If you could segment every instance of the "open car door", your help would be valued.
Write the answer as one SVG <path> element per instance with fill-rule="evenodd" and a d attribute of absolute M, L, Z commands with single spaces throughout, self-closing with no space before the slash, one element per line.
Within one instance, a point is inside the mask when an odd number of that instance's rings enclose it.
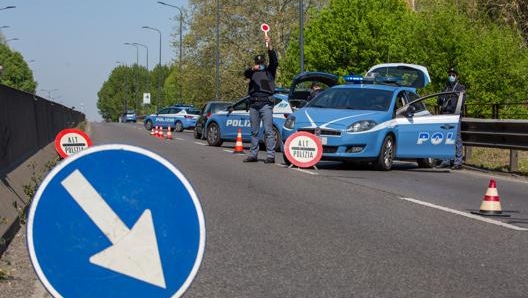
<path fill-rule="evenodd" d="M 405 159 L 423 158 L 454 159 L 455 155 L 455 142 L 460 123 L 460 117 L 464 95 L 465 96 L 464 92 L 444 92 L 429 95 L 415 100 L 405 105 L 396 111 L 396 131 L 397 135 L 396 158 Z M 421 115 L 415 114 L 415 104 L 424 103 L 431 110 L 432 105 L 436 105 L 438 96 L 452 96 L 456 98 L 457 102 L 457 107 L 455 113 L 451 114 L 433 115 Z"/>

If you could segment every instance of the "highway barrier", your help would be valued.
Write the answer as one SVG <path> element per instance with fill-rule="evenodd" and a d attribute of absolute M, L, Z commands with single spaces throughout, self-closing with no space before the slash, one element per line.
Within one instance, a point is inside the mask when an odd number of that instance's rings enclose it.
<path fill-rule="evenodd" d="M 25 210 L 30 200 L 27 195 L 39 180 L 41 173 L 47 162 L 58 156 L 53 145 L 57 133 L 66 128 L 74 127 L 86 119 L 84 114 L 61 104 L 50 101 L 36 95 L 11 88 L 0 84 L 0 237 L 0 254 L 2 254 L 10 240 L 18 230 L 20 225 L 20 220 L 25 218 Z"/>

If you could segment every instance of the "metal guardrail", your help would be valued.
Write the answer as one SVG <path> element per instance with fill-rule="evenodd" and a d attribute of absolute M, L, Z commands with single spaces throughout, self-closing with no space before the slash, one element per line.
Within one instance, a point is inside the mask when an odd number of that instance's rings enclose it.
<path fill-rule="evenodd" d="M 461 123 L 461 135 L 464 146 L 486 147 L 493 148 L 510 149 L 510 160 L 509 171 L 515 171 L 518 169 L 518 154 L 517 150 L 528 150 L 528 120 L 506 120 L 488 119 L 466 118 L 462 118 Z"/>

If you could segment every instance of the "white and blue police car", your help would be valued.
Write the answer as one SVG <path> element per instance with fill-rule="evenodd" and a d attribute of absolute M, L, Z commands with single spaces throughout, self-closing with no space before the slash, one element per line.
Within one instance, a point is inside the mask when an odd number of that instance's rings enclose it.
<path fill-rule="evenodd" d="M 397 63 L 375 65 L 371 68 L 364 77 L 356 76 L 345 76 L 347 84 L 339 85 L 329 88 L 310 101 L 302 108 L 289 115 L 282 128 L 281 135 L 283 144 L 289 136 L 298 131 L 305 131 L 315 134 L 321 139 L 323 147 L 322 160 L 357 161 L 371 164 L 378 170 L 391 170 L 394 160 L 416 160 L 420 167 L 432 167 L 435 159 L 453 159 L 455 152 L 455 140 L 459 123 L 463 94 L 457 92 L 458 104 L 457 111 L 451 115 L 433 115 L 427 108 L 435 105 L 437 97 L 446 93 L 439 93 L 421 97 L 416 93 L 416 88 L 422 88 L 431 81 L 426 68 L 420 65 Z M 284 159 L 287 164 L 291 163 L 284 154 Z"/>
<path fill-rule="evenodd" d="M 208 145 L 213 146 L 221 146 L 224 141 L 236 141 L 239 129 L 241 129 L 242 142 L 250 142 L 251 136 L 251 127 L 249 113 L 248 96 L 240 99 L 228 107 L 211 115 L 205 125 L 205 135 Z M 281 142 L 280 131 L 287 116 L 292 113 L 292 108 L 289 103 L 287 95 L 280 93 L 273 94 L 274 101 L 273 114 L 273 132 L 277 141 L 276 150 L 280 150 L 281 146 Z M 263 128 L 260 135 L 263 139 Z"/>
<path fill-rule="evenodd" d="M 191 105 L 178 105 L 176 106 L 172 106 L 161 109 L 158 113 L 151 114 L 146 117 L 144 121 L 144 125 L 147 130 L 151 130 L 153 127 L 160 126 L 163 128 L 169 128 L 172 130 L 179 132 L 183 131 L 185 129 L 191 129 L 195 127 L 197 120 L 201 113 L 200 110 L 196 109 Z"/>

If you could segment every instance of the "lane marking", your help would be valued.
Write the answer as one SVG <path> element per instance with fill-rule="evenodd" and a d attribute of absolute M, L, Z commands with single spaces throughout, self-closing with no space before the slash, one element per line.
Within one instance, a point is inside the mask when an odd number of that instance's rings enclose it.
<path fill-rule="evenodd" d="M 528 231 L 528 228 L 524 228 L 513 225 L 489 218 L 476 215 L 445 207 L 426 202 L 418 200 L 412 198 L 408 198 L 400 197 L 399 199 L 410 202 L 418 204 L 424 206 L 440 210 L 446 212 L 458 215 L 488 223 L 519 231 Z"/>

